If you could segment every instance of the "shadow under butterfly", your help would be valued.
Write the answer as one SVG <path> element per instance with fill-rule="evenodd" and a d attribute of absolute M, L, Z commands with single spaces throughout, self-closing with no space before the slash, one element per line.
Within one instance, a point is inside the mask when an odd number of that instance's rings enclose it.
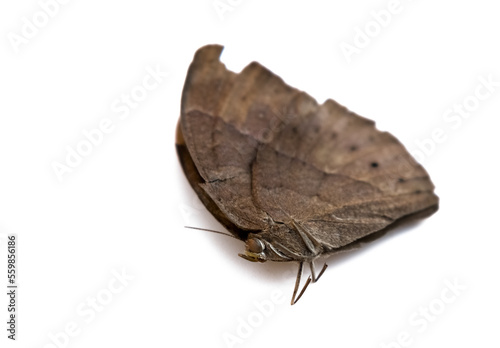
<path fill-rule="evenodd" d="M 289 86 L 279 77 L 258 63 L 252 62 L 238 74 L 230 71 L 219 60 L 223 47 L 218 45 L 209 45 L 198 49 L 189 68 L 182 95 L 181 113 L 177 129 L 176 146 L 181 165 L 189 182 L 203 203 L 214 216 L 233 236 L 245 242 L 245 252 L 238 255 L 252 262 L 298 262 L 299 266 L 291 303 L 296 303 L 310 283 L 318 280 L 326 269 L 326 263 L 317 275 L 313 263 L 317 258 L 357 248 L 362 244 L 375 239 L 402 222 L 431 215 L 438 209 L 438 197 L 433 193 L 434 187 L 425 169 L 415 161 L 400 142 L 389 133 L 376 130 L 374 122 L 351 112 L 331 99 L 319 104 L 307 94 Z M 304 262 L 310 266 L 311 274 L 298 295 Z"/>

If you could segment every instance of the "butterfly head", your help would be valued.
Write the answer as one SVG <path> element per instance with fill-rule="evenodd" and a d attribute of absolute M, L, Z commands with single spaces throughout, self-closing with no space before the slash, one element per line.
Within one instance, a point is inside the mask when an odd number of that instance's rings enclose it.
<path fill-rule="evenodd" d="M 254 262 L 266 262 L 265 243 L 261 239 L 257 238 L 250 238 L 246 240 L 245 249 L 245 253 L 243 254 L 240 253 L 239 256 L 247 260 Z"/>

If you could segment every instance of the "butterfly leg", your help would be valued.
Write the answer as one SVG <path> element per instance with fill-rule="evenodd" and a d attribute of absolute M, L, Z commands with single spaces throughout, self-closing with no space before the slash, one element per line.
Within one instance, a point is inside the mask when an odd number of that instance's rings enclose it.
<path fill-rule="evenodd" d="M 306 246 L 313 255 L 316 256 L 320 254 L 321 244 L 305 229 L 294 221 L 292 223 L 298 233 L 304 242 Z M 315 283 L 322 275 L 328 266 L 325 262 L 317 278 L 315 272 L 314 263 L 312 259 L 309 263 L 311 271 L 312 278 L 312 282 Z"/>
<path fill-rule="evenodd" d="M 300 283 L 303 267 L 303 262 L 300 262 L 299 265 L 296 281 L 291 301 L 291 305 L 294 305 L 301 297 L 310 283 L 311 281 L 311 277 L 309 277 L 304 286 L 297 297 L 296 297 Z"/>
<path fill-rule="evenodd" d="M 314 283 L 319 280 L 322 275 L 328 266 L 326 263 L 323 266 L 317 278 L 315 274 L 314 261 L 310 261 L 309 263 L 311 271 L 312 278 L 312 282 Z"/>
<path fill-rule="evenodd" d="M 297 295 L 297 294 L 301 279 L 303 267 L 303 262 L 300 262 L 299 265 L 296 281 L 291 301 L 291 305 L 294 305 L 301 297 L 304 293 L 311 281 L 314 283 L 315 282 L 320 278 L 328 266 L 326 263 L 324 265 L 318 276 L 319 277 L 316 277 L 314 268 L 314 264 L 312 260 L 309 263 L 311 271 L 311 276 L 309 276 L 305 284 L 300 292 L 298 296 Z"/>
<path fill-rule="evenodd" d="M 322 248 L 321 247 L 320 243 L 309 233 L 301 226 L 298 224 L 293 220 L 292 219 L 292 224 L 295 228 L 295 229 L 303 241 L 309 251 L 315 256 L 319 255 L 320 251 L 318 249 Z"/>

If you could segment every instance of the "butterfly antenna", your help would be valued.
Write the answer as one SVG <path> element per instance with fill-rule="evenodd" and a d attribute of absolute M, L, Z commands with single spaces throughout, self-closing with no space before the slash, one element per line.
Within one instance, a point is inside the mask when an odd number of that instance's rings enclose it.
<path fill-rule="evenodd" d="M 202 228 L 187 226 L 183 226 L 186 228 L 198 230 L 206 231 L 214 233 L 220 234 L 240 240 L 238 238 L 230 234 L 214 230 L 213 230 Z"/>

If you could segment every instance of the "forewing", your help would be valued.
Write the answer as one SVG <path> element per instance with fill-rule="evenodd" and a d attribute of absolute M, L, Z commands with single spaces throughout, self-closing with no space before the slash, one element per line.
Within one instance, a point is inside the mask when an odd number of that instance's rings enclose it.
<path fill-rule="evenodd" d="M 268 224 L 268 215 L 254 204 L 251 189 L 251 165 L 255 158 L 258 144 L 266 138 L 269 130 L 279 126 L 283 122 L 278 110 L 285 108 L 299 92 L 283 83 L 281 79 L 257 63 L 250 64 L 239 74 L 228 71 L 218 59 L 223 47 L 215 45 L 202 47 L 196 54 L 188 72 L 184 88 L 181 109 L 181 127 L 185 142 L 194 164 L 204 182 L 201 186 L 228 219 L 242 229 L 249 230 L 263 230 Z"/>

